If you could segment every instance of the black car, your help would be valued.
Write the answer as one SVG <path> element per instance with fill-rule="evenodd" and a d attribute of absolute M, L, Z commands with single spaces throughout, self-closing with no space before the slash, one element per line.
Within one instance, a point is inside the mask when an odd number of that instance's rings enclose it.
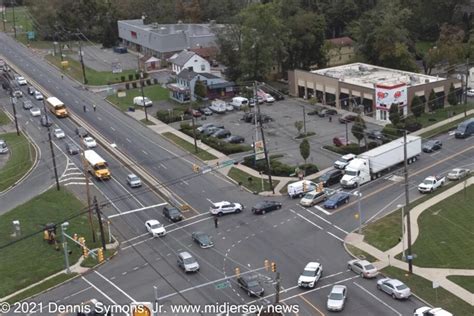
<path fill-rule="evenodd" d="M 66 144 L 66 149 L 69 154 L 72 155 L 78 154 L 80 151 L 79 147 L 74 144 L 74 143 L 71 142 Z"/>
<path fill-rule="evenodd" d="M 83 138 L 89 135 L 88 134 L 88 133 L 86 129 L 82 127 L 77 127 L 76 130 L 76 134 Z"/>
<path fill-rule="evenodd" d="M 334 184 L 339 183 L 340 180 L 343 176 L 343 171 L 338 169 L 336 169 L 328 171 L 321 176 L 319 178 L 319 182 L 322 182 L 324 187 L 328 187 Z"/>
<path fill-rule="evenodd" d="M 23 109 L 28 110 L 32 108 L 33 108 L 33 104 L 31 100 L 24 100 L 23 103 Z"/>
<path fill-rule="evenodd" d="M 32 86 L 28 86 L 27 90 L 28 92 L 28 94 L 33 95 L 35 93 L 36 89 Z"/>
<path fill-rule="evenodd" d="M 269 94 L 274 97 L 274 99 L 278 101 L 280 100 L 284 100 L 284 95 L 278 92 L 272 91 L 270 91 Z"/>
<path fill-rule="evenodd" d="M 437 140 L 430 140 L 426 142 L 425 142 L 422 147 L 423 152 L 430 153 L 436 150 L 438 150 L 442 148 L 442 144 L 441 141 Z"/>
<path fill-rule="evenodd" d="M 253 112 L 245 112 L 241 120 L 243 120 L 245 122 L 250 123 L 255 115 L 255 113 Z"/>
<path fill-rule="evenodd" d="M 260 283 L 259 278 L 257 274 L 244 274 L 246 275 L 241 275 L 237 280 L 240 287 L 246 291 L 249 297 L 253 296 L 257 296 L 258 297 L 263 295 L 264 293 L 264 289 Z"/>
<path fill-rule="evenodd" d="M 194 242 L 195 242 L 202 248 L 209 248 L 213 246 L 214 244 L 211 238 L 208 234 L 201 232 L 193 232 L 192 234 L 192 238 Z"/>
<path fill-rule="evenodd" d="M 225 138 L 231 136 L 231 132 L 228 130 L 224 129 L 220 129 L 216 131 L 210 136 L 220 139 Z"/>
<path fill-rule="evenodd" d="M 44 116 L 41 116 L 41 125 L 45 127 L 50 127 L 53 123 L 51 119 L 46 115 L 42 115 Z"/>
<path fill-rule="evenodd" d="M 259 118 L 259 122 L 261 121 L 263 123 L 267 123 L 271 121 L 273 121 L 273 117 L 272 119 L 270 116 L 263 114 L 261 114 L 257 117 Z M 255 117 L 254 115 L 251 119 L 251 123 L 254 124 L 255 124 Z"/>
<path fill-rule="evenodd" d="M 166 207 L 166 205 L 163 209 L 163 215 L 169 220 L 173 222 L 175 222 L 179 221 L 183 219 L 183 215 L 182 214 L 177 208 L 171 207 Z"/>
<path fill-rule="evenodd" d="M 371 130 L 366 133 L 368 139 L 370 139 L 382 141 L 386 141 L 387 139 L 387 137 L 379 130 Z"/>
<path fill-rule="evenodd" d="M 329 115 L 337 115 L 337 110 L 333 109 L 322 109 L 317 113 L 319 117 L 325 117 Z"/>
<path fill-rule="evenodd" d="M 206 116 L 209 116 L 213 114 L 212 110 L 211 110 L 207 107 L 201 107 L 200 109 L 199 107 L 199 112 L 200 112 Z"/>
<path fill-rule="evenodd" d="M 236 135 L 232 135 L 225 139 L 226 142 L 234 144 L 238 144 L 243 143 L 245 142 L 245 138 L 241 136 Z"/>
<path fill-rule="evenodd" d="M 262 214 L 262 215 L 270 211 L 281 209 L 282 205 L 280 202 L 272 201 L 263 201 L 258 203 L 253 207 L 252 208 L 252 212 L 255 214 Z"/>

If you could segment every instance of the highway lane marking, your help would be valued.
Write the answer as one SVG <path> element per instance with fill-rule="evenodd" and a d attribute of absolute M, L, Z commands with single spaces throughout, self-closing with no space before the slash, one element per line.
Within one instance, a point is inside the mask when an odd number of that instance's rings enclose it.
<path fill-rule="evenodd" d="M 346 235 L 349 234 L 348 232 L 336 225 L 322 217 L 313 212 L 308 209 L 304 208 L 300 206 L 300 207 L 313 215 L 317 217 L 323 221 L 329 224 L 333 227 L 345 233 Z"/>
<path fill-rule="evenodd" d="M 183 180 L 181 182 L 189 186 L 189 183 L 187 181 Z"/>
<path fill-rule="evenodd" d="M 321 207 L 316 205 L 314 207 L 320 211 L 327 215 L 332 215 L 332 213 L 325 210 Z"/>
<path fill-rule="evenodd" d="M 159 163 L 160 166 L 165 169 L 169 169 L 162 163 Z"/>
<path fill-rule="evenodd" d="M 339 237 L 328 231 L 326 231 L 328 234 L 341 241 L 341 242 L 345 241 Z"/>
<path fill-rule="evenodd" d="M 402 316 L 402 314 L 379 298 L 369 291 L 357 283 L 355 282 L 352 283 L 361 289 L 374 298 L 385 306 L 387 307 L 395 313 L 400 316 Z"/>
<path fill-rule="evenodd" d="M 111 126 L 111 128 L 110 126 L 111 130 L 115 132 L 116 131 L 114 127 Z"/>
<path fill-rule="evenodd" d="M 112 180 L 118 184 L 127 194 L 135 200 L 140 206 L 144 207 L 144 204 L 139 201 L 129 190 L 125 187 L 114 177 L 112 177 Z M 123 212 L 122 214 L 124 214 Z"/>
<path fill-rule="evenodd" d="M 96 290 L 107 299 L 112 303 L 116 305 L 118 304 L 113 300 L 97 287 L 89 281 L 86 279 L 84 278 L 86 277 L 81 276 L 82 279 L 92 287 Z"/>
<path fill-rule="evenodd" d="M 295 214 L 311 224 L 316 227 L 322 230 L 323 230 L 323 228 L 310 220 L 306 218 L 298 213 L 297 214 L 294 210 L 290 209 L 291 212 L 295 213 Z"/>
<path fill-rule="evenodd" d="M 107 217 L 110 218 L 108 219 L 129 214 L 145 210 L 162 206 L 169 204 L 165 202 L 166 203 L 162 203 L 153 205 L 140 208 L 128 211 L 123 212 L 118 214 L 114 214 Z"/>
<path fill-rule="evenodd" d="M 130 143 L 131 143 L 131 140 L 127 138 L 126 137 L 126 141 Z"/>
<path fill-rule="evenodd" d="M 148 153 L 144 150 L 141 151 L 146 155 L 148 155 Z"/>
<path fill-rule="evenodd" d="M 102 118 L 99 116 L 96 118 L 100 121 L 102 121 Z"/>
<path fill-rule="evenodd" d="M 318 312 L 321 316 L 325 316 L 326 315 L 322 312 L 314 305 L 302 295 L 299 297 L 304 301 L 310 306 Z"/>
<path fill-rule="evenodd" d="M 136 300 L 135 300 L 129 295 L 114 283 L 112 282 L 100 273 L 96 271 L 93 272 L 98 275 L 103 279 L 114 287 L 119 291 L 133 302 L 136 302 Z"/>

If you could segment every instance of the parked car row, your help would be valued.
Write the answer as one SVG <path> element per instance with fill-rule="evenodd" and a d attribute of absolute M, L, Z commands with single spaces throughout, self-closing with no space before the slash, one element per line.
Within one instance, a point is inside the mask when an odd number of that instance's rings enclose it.
<path fill-rule="evenodd" d="M 199 132 L 203 135 L 217 138 L 218 139 L 222 139 L 226 142 L 230 143 L 237 144 L 245 142 L 245 138 L 241 136 L 235 135 L 231 135 L 230 131 L 224 128 L 224 125 L 215 123 L 206 123 L 196 129 Z"/>

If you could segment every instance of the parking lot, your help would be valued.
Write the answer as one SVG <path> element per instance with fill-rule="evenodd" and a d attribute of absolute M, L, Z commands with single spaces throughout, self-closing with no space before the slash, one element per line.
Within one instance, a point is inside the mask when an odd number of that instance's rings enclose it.
<path fill-rule="evenodd" d="M 311 147 L 311 154 L 307 162 L 315 164 L 322 170 L 333 165 L 339 155 L 323 149 L 322 146 L 332 144 L 332 139 L 337 136 L 345 136 L 345 124 L 339 123 L 337 118 L 340 114 L 334 116 L 331 123 L 327 117 L 323 118 L 316 115 L 308 115 L 309 112 L 314 111 L 315 107 L 301 100 L 286 98 L 285 100 L 277 101 L 272 104 L 265 103 L 260 106 L 262 114 L 269 116 L 274 120 L 264 124 L 265 137 L 270 155 L 280 154 L 284 156 L 279 161 L 294 165 L 304 163 L 304 161 L 300 154 L 299 147 L 302 139 L 296 139 L 298 132 L 295 126 L 295 121 L 303 121 L 303 107 L 305 108 L 306 114 L 306 129 L 307 133 L 313 132 L 315 135 L 308 137 Z M 245 136 L 245 143 L 252 144 L 258 131 L 258 139 L 261 138 L 259 130 L 256 129 L 254 124 L 244 122 L 242 118 L 245 112 L 235 111 L 223 114 L 215 114 L 204 118 L 198 118 L 196 123 L 201 124 L 212 122 L 220 123 L 234 135 Z M 351 131 L 352 123 L 348 123 L 348 138 L 354 142 L 358 142 L 352 135 Z M 367 122 L 366 123 L 368 129 L 381 129 L 381 127 Z M 179 129 L 180 122 L 171 124 L 172 126 Z M 252 113 L 257 109 L 251 108 Z M 242 156 L 245 154 L 239 154 L 236 156 Z M 301 133 L 305 132 L 302 128 Z"/>

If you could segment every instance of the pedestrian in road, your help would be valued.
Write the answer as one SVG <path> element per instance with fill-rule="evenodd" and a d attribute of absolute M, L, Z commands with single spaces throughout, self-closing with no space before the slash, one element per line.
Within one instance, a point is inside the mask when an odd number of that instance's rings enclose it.
<path fill-rule="evenodd" d="M 86 112 L 87 108 L 86 110 L 86 105 L 83 105 L 83 111 Z"/>
<path fill-rule="evenodd" d="M 214 222 L 215 228 L 218 228 L 218 218 L 216 217 L 214 217 Z"/>
<path fill-rule="evenodd" d="M 61 75 L 61 79 L 63 80 L 64 79 L 64 75 L 62 73 Z"/>
<path fill-rule="evenodd" d="M 96 111 L 96 106 L 97 105 L 93 104 L 93 109 L 95 113 Z"/>
<path fill-rule="evenodd" d="M 332 122 L 332 116 L 330 114 L 329 118 L 329 122 Z"/>

